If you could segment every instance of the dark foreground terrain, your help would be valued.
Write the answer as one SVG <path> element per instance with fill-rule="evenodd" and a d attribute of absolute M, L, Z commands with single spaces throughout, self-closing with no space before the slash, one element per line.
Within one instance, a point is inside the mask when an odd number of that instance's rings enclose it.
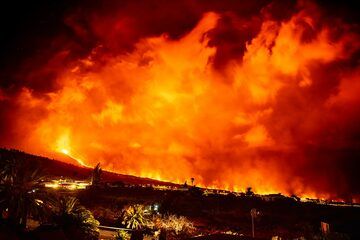
<path fill-rule="evenodd" d="M 77 197 L 82 205 L 91 211 L 100 224 L 112 227 L 123 227 L 120 219 L 121 211 L 124 207 L 133 204 L 141 204 L 145 206 L 156 206 L 158 214 L 174 214 L 186 217 L 192 221 L 198 233 L 204 235 L 219 234 L 212 237 L 198 237 L 193 239 L 243 239 L 251 234 L 251 209 L 256 209 L 259 213 L 254 222 L 256 237 L 260 239 L 270 239 L 274 236 L 280 236 L 284 239 L 298 239 L 302 237 L 306 239 L 320 239 L 320 223 L 324 222 L 329 224 L 331 232 L 336 234 L 330 239 L 360 239 L 360 209 L 359 205 L 337 206 L 313 201 L 303 202 L 293 197 L 287 197 L 280 195 L 262 196 L 251 193 L 245 194 L 240 194 L 218 191 L 211 191 L 193 186 L 183 186 L 130 176 L 104 172 L 102 176 L 101 183 L 88 189 L 71 191 L 54 189 L 48 191 L 59 191 L 63 194 Z M 88 179 L 92 170 L 71 165 L 41 157 L 33 156 L 19 151 L 0 149 L 1 159 L 8 158 L 20 158 L 44 168 L 47 175 L 55 178 L 60 176 L 78 179 Z M 219 233 L 231 234 L 225 237 Z"/>
<path fill-rule="evenodd" d="M 116 213 L 125 205 L 132 203 L 151 204 L 158 203 L 160 206 L 160 212 L 180 215 L 185 216 L 194 221 L 197 228 L 209 233 L 216 232 L 225 232 L 227 231 L 241 233 L 248 236 L 251 235 L 251 218 L 250 213 L 251 209 L 255 208 L 260 212 L 259 216 L 255 219 L 255 224 L 256 236 L 269 239 L 273 236 L 281 236 L 291 239 L 303 236 L 309 238 L 320 231 L 320 222 L 325 222 L 330 224 L 331 231 L 348 234 L 353 239 L 360 239 L 360 208 L 356 207 L 338 207 L 308 202 L 309 203 L 298 202 L 293 199 L 284 197 L 268 201 L 258 196 L 247 196 L 239 197 L 232 195 L 211 195 L 205 196 L 199 191 L 190 188 L 188 191 L 160 191 L 149 188 L 134 187 L 132 188 L 120 188 L 116 190 L 99 189 L 90 191 L 86 191 L 77 193 L 82 203 L 94 212 L 95 216 L 103 222 L 109 225 L 116 225 Z"/>

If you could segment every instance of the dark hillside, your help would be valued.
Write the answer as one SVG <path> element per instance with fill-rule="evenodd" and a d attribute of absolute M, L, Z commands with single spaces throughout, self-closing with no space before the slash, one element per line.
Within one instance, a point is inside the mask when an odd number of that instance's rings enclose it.
<path fill-rule="evenodd" d="M 91 168 L 82 167 L 62 162 L 55 159 L 50 159 L 46 157 L 29 154 L 18 150 L 12 149 L 8 149 L 0 148 L 0 161 L 4 161 L 6 159 L 17 159 L 21 161 L 25 161 L 29 166 L 38 166 L 43 171 L 46 176 L 53 177 L 70 177 L 74 179 L 81 180 L 89 178 L 92 170 Z M 169 185 L 173 185 L 172 183 L 162 182 L 146 178 L 142 178 L 128 175 L 120 174 L 104 171 L 103 174 L 103 180 L 109 182 L 120 181 L 125 183 L 134 184 L 154 184 Z M 69 159 L 69 162 L 77 162 L 73 159 Z"/>

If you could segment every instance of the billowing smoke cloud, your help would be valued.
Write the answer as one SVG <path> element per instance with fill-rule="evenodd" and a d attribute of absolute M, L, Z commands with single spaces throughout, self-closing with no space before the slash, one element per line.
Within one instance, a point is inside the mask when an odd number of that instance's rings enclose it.
<path fill-rule="evenodd" d="M 194 177 L 199 185 L 239 190 L 251 186 L 258 192 L 276 192 L 332 198 L 351 198 L 360 193 L 359 178 L 356 171 L 360 154 L 360 100 L 359 35 L 357 22 L 350 10 L 342 5 L 328 7 L 308 1 L 291 2 L 275 1 L 206 1 L 202 2 L 186 1 L 98 2 L 94 1 L 85 6 L 80 2 L 58 14 L 62 22 L 54 33 L 35 41 L 37 50 L 24 55 L 18 65 L 4 68 L 0 87 L 0 128 L 1 134 L 0 145 L 47 155 L 56 152 L 68 154 L 83 164 L 92 166 L 99 162 L 108 170 L 178 182 Z"/>

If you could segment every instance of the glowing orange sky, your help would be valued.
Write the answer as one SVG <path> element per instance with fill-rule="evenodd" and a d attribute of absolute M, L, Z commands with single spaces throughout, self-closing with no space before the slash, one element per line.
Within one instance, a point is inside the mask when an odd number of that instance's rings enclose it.
<path fill-rule="evenodd" d="M 321 151 L 353 146 L 346 127 L 352 124 L 360 116 L 351 110 L 360 106 L 359 66 L 349 69 L 340 66 L 336 72 L 331 66 L 348 60 L 359 48 L 358 35 L 350 30 L 335 34 L 328 24 L 318 25 L 321 14 L 317 6 L 310 4 L 300 5 L 299 10 L 286 20 L 280 21 L 264 17 L 259 30 L 254 37 L 244 43 L 244 53 L 228 61 L 219 68 L 214 65 L 215 58 L 221 52 L 220 47 L 212 43 L 213 38 L 212 31 L 218 28 L 223 15 L 216 12 L 206 12 L 193 28 L 178 38 L 174 39 L 165 34 L 141 38 L 130 52 L 115 54 L 107 54 L 102 44 L 96 45 L 88 56 L 76 59 L 66 66 L 56 67 L 58 74 L 55 80 L 58 90 L 39 95 L 27 86 L 22 88 L 15 97 L 16 108 L 13 112 L 19 117 L 14 124 L 17 134 L 25 131 L 27 135 L 10 145 L 35 153 L 50 155 L 54 152 L 64 153 L 76 159 L 84 165 L 93 166 L 100 162 L 105 169 L 122 173 L 182 183 L 194 176 L 199 185 L 230 189 L 240 191 L 251 185 L 257 192 L 277 192 L 325 197 L 335 196 L 342 189 L 348 189 L 345 177 L 331 165 L 338 160 Z M 325 172 L 337 179 L 339 189 L 332 189 L 333 183 Z M 69 52 L 63 51 L 54 55 L 54 60 L 66 56 Z"/>

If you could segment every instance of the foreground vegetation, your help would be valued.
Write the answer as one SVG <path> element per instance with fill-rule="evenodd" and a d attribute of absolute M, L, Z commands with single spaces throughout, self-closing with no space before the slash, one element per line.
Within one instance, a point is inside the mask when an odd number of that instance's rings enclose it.
<path fill-rule="evenodd" d="M 284 239 L 358 239 L 359 233 L 358 215 L 360 217 L 360 209 L 354 208 L 339 208 L 328 206 L 322 206 L 310 203 L 299 203 L 289 198 L 278 199 L 274 201 L 265 201 L 255 196 L 251 191 L 243 197 L 216 195 L 207 195 L 194 186 L 190 186 L 188 191 L 164 191 L 155 190 L 150 187 L 133 186 L 129 187 L 122 184 L 114 188 L 108 188 L 102 181 L 102 171 L 99 164 L 88 177 L 92 184 L 91 188 L 79 191 L 68 191 L 50 190 L 43 187 L 42 181 L 48 177 L 41 166 L 20 157 L 15 153 L 2 155 L 0 151 L 0 239 L 52 239 L 49 235 L 44 238 L 44 232 L 62 239 L 99 239 L 102 230 L 100 224 L 117 228 L 113 233 L 112 239 L 134 240 L 139 239 L 154 239 L 165 240 L 188 239 L 195 236 L 222 233 L 234 236 L 234 239 L 242 239 L 242 235 L 251 236 L 251 222 L 250 209 L 259 209 L 259 216 L 254 220 L 256 236 L 260 239 L 269 239 L 274 236 L 279 236 Z M 325 235 L 321 234 L 319 227 L 321 221 L 329 222 L 331 227 L 331 233 Z"/>
<path fill-rule="evenodd" d="M 66 239 L 89 240 L 94 240 L 99 238 L 99 222 L 94 217 L 91 211 L 82 206 L 77 198 L 67 193 L 47 190 L 43 187 L 42 182 L 45 177 L 41 170 L 36 165 L 30 164 L 22 159 L 12 158 L 5 158 L 0 154 L 0 210 L 1 214 L 0 221 L 1 233 L 0 238 L 5 237 L 9 239 L 15 238 L 24 239 L 36 239 L 40 232 L 57 229 L 57 235 L 62 234 Z M 162 239 L 167 239 L 167 236 L 173 236 L 169 239 L 179 239 L 178 237 L 190 236 L 191 231 L 194 229 L 192 223 L 184 217 L 178 217 L 174 215 L 169 215 L 163 216 L 143 205 L 137 204 L 125 206 L 117 220 L 122 227 L 129 229 L 129 233 L 123 230 L 114 234 L 114 239 L 143 239 L 144 234 L 154 236 L 158 236 Z M 98 164 L 94 169 L 91 179 L 93 183 L 93 187 L 92 191 L 98 187 L 101 175 L 101 170 Z M 34 231 L 29 231 L 28 224 L 29 220 L 37 222 L 39 226 Z"/>

